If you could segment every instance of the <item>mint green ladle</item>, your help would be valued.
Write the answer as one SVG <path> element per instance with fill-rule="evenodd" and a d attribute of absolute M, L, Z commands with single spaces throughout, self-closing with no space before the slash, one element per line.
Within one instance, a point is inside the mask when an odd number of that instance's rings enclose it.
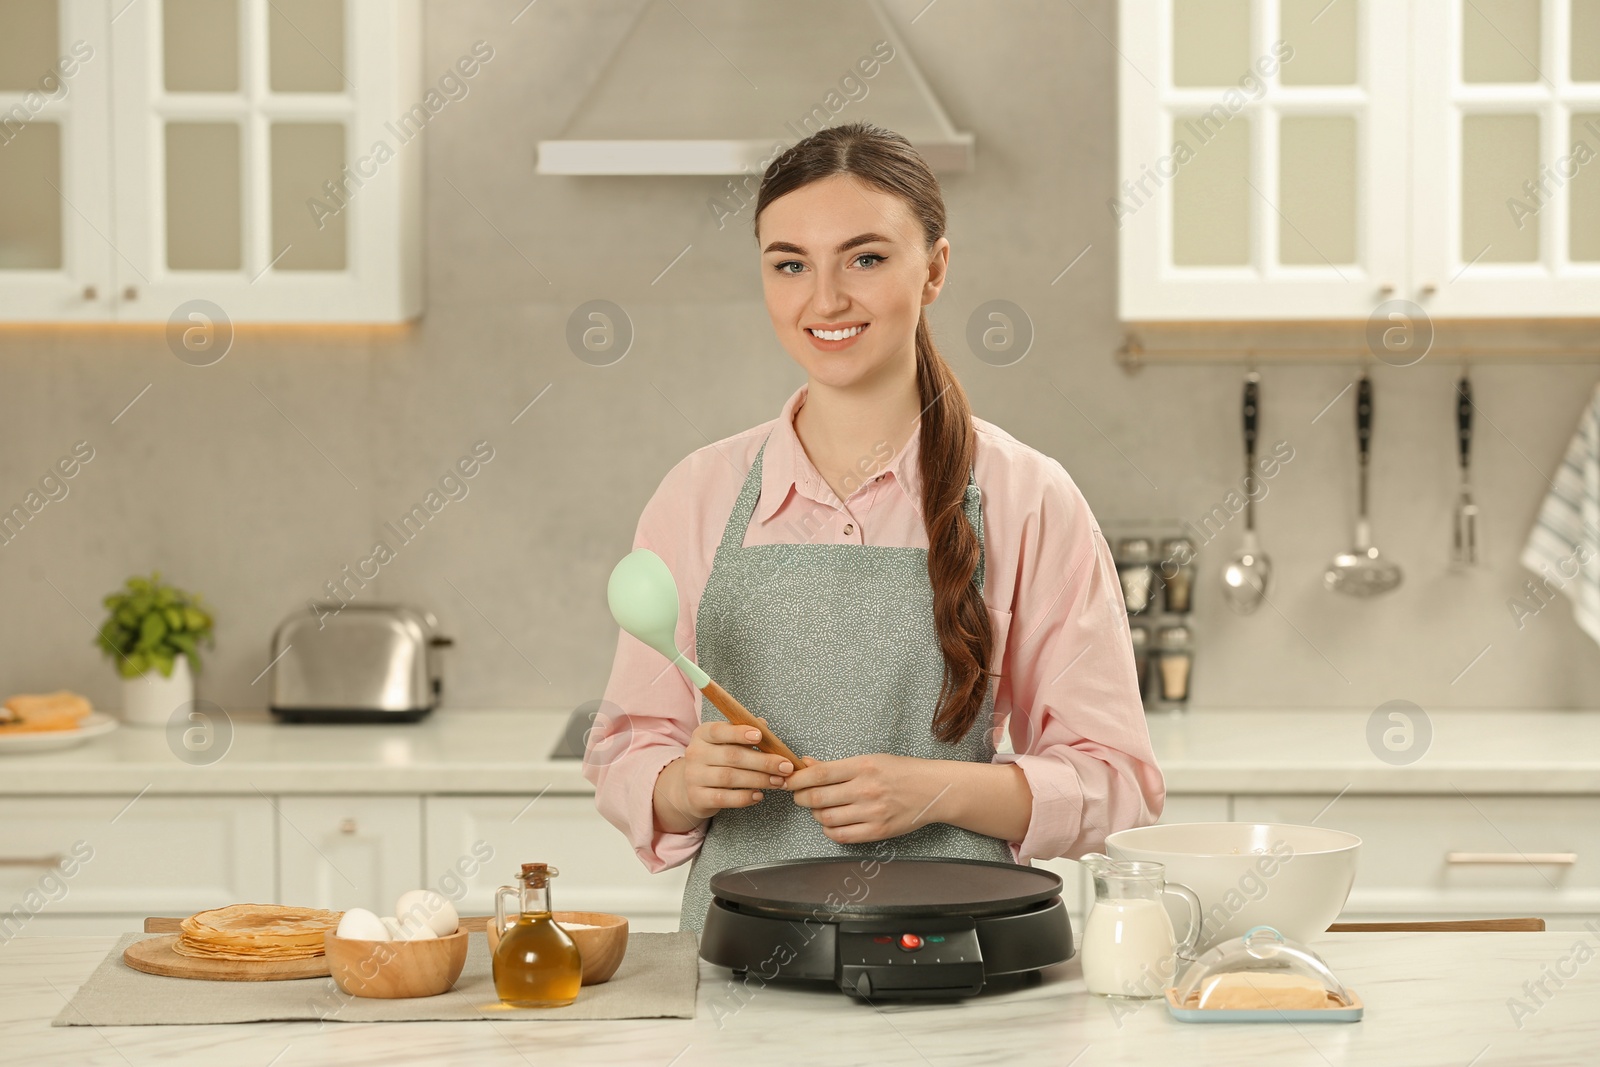
<path fill-rule="evenodd" d="M 638 549 L 625 556 L 614 568 L 609 578 L 607 593 L 610 610 L 619 626 L 677 666 L 689 679 L 731 722 L 756 728 L 763 734 L 758 749 L 787 758 L 797 770 L 803 762 L 755 716 L 677 648 L 675 638 L 679 609 L 679 596 L 674 577 L 663 560 L 650 549 Z"/>
<path fill-rule="evenodd" d="M 648 549 L 638 549 L 623 558 L 613 569 L 608 584 L 608 601 L 611 613 L 620 627 L 679 667 L 697 688 L 703 689 L 711 680 L 703 670 L 676 647 L 675 634 L 679 611 L 679 594 L 672 574 L 660 556 Z"/>

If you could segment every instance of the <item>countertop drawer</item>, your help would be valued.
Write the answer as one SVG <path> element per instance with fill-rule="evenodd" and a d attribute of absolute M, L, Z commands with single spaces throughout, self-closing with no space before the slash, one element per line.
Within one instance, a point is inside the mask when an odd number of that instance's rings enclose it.
<path fill-rule="evenodd" d="M 104 797 L 0 798 L 0 900 L 18 903 L 27 914 L 183 914 L 240 901 L 275 902 L 274 812 L 266 797 L 214 796 L 203 798 L 142 796 Z"/>
<path fill-rule="evenodd" d="M 1077 860 L 1060 858 L 1031 860 L 1032 865 L 1054 871 L 1063 881 L 1063 898 L 1074 925 L 1075 937 L 1081 937 L 1088 911 L 1094 900 L 1093 879 Z M 1230 798 L 1225 795 L 1196 795 L 1169 795 L 1159 821 L 1163 823 L 1228 821 L 1230 816 Z M 1177 930 L 1188 921 L 1179 901 L 1177 907 L 1168 906 Z"/>
<path fill-rule="evenodd" d="M 1236 820 L 1305 823 L 1317 817 L 1317 825 L 1354 832 L 1364 840 L 1350 910 L 1367 907 L 1404 908 L 1408 900 L 1424 906 L 1479 910 L 1485 907 L 1564 911 L 1600 908 L 1600 797 L 1469 796 L 1455 795 L 1343 796 L 1329 807 L 1325 796 L 1236 796 L 1233 802 Z"/>
<path fill-rule="evenodd" d="M 422 886 L 422 800 L 415 796 L 288 796 L 277 799 L 279 822 L 279 883 L 284 901 L 295 905 L 340 910 L 361 906 L 382 915 L 394 914 L 396 899 L 404 892 Z"/>
<path fill-rule="evenodd" d="M 1229 822 L 1232 817 L 1231 799 L 1228 795 L 1204 794 L 1169 794 L 1166 798 L 1162 813 L 1158 821 L 1163 824 L 1203 822 Z"/>
<path fill-rule="evenodd" d="M 434 796 L 426 798 L 426 883 L 453 897 L 460 912 L 488 913 L 494 911 L 493 889 L 512 883 L 523 861 L 551 862 L 560 872 L 552 884 L 552 899 L 556 910 L 592 910 L 627 915 L 635 930 L 676 930 L 688 863 L 655 875 L 646 870 L 622 834 L 598 814 L 592 796 L 546 795 L 534 796 Z"/>

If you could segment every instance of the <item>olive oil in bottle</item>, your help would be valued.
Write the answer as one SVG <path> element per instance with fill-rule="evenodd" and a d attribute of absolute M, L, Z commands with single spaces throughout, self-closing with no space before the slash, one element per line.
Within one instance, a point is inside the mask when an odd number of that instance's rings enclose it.
<path fill-rule="evenodd" d="M 568 933 L 553 921 L 550 903 L 549 880 L 560 872 L 544 863 L 526 863 L 522 867 L 518 886 L 501 887 L 496 896 L 496 917 L 501 936 L 493 956 L 493 978 L 501 1003 L 520 1008 L 558 1007 L 573 1003 L 579 992 L 582 974 L 580 951 Z M 516 897 L 520 910 L 509 915 L 505 907 L 507 897 Z"/>

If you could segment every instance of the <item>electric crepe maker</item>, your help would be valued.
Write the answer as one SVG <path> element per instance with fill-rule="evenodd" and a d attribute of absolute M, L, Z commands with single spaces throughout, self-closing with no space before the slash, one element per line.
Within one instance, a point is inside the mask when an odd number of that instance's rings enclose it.
<path fill-rule="evenodd" d="M 1075 954 L 1069 917 L 1061 897 L 1062 879 L 1046 869 L 1001 862 L 923 857 L 862 856 L 803 859 L 735 867 L 715 874 L 708 880 L 712 898 L 701 935 L 700 957 L 747 982 L 831 982 L 846 994 L 860 998 L 955 998 L 974 995 L 1003 975 L 1007 986 L 1035 980 L 1038 970 L 1070 959 Z"/>

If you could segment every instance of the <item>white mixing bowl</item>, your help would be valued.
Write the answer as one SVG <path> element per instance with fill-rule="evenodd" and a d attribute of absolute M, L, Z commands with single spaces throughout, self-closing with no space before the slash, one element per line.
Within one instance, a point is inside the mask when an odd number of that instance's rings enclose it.
<path fill-rule="evenodd" d="M 1187 884 L 1200 899 L 1203 919 L 1200 951 L 1257 925 L 1272 925 L 1288 939 L 1304 942 L 1322 934 L 1341 912 L 1354 882 L 1361 838 L 1346 832 L 1312 826 L 1241 823 L 1171 823 L 1121 830 L 1106 837 L 1106 853 L 1114 859 L 1155 861 L 1164 864 L 1167 881 Z M 1182 937 L 1181 919 L 1173 915 Z"/>

